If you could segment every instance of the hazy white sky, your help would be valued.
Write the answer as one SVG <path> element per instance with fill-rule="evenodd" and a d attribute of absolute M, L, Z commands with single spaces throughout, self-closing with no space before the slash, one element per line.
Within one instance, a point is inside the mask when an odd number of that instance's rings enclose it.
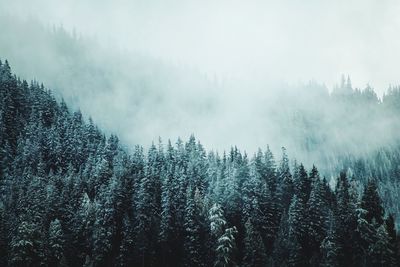
<path fill-rule="evenodd" d="M 0 0 L 0 9 L 14 14 L 38 16 L 47 24 L 61 24 L 70 29 L 75 28 L 79 33 L 94 35 L 103 43 L 112 47 L 143 51 L 153 56 L 193 66 L 203 71 L 223 77 L 245 80 L 277 80 L 292 83 L 314 79 L 330 86 L 337 82 L 342 74 L 349 74 L 356 86 L 363 87 L 369 82 L 380 93 L 390 85 L 400 83 L 397 64 L 400 60 L 400 1 L 346 0 L 333 1 L 319 0 L 300 1 L 292 0 L 277 1 L 211 0 L 196 1 L 180 0 L 159 1 L 151 0 L 65 0 L 61 1 L 47 0 L 26 1 L 22 0 Z"/>

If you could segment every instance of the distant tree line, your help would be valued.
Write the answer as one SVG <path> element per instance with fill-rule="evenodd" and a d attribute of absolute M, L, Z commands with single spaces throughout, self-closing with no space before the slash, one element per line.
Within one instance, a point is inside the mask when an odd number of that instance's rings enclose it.
<path fill-rule="evenodd" d="M 335 186 L 331 187 L 314 165 L 309 171 L 300 163 L 291 164 L 284 148 L 280 159 L 276 160 L 268 147 L 264 151 L 260 150 L 250 157 L 235 147 L 226 153 L 207 152 L 193 136 L 186 142 L 182 141 L 152 144 L 146 153 L 140 145 L 130 151 L 122 146 L 115 134 L 107 138 L 91 120 L 85 121 L 80 111 L 72 112 L 62 100 L 59 104 L 50 92 L 36 82 L 27 83 L 14 76 L 7 61 L 0 65 L 0 266 L 268 266 L 399 266 L 399 249 L 393 214 L 386 213 L 378 189 L 380 180 L 371 178 L 359 184 L 355 175 L 342 172 L 336 180 Z"/>

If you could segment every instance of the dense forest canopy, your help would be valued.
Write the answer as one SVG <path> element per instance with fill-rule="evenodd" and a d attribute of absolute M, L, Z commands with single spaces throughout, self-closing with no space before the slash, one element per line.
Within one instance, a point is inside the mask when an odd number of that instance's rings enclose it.
<path fill-rule="evenodd" d="M 140 0 L 88 1 L 74 0 L 0 0 L 0 266 L 98 267 L 103 266 L 178 267 L 182 266 L 247 267 L 277 267 L 340 266 L 373 267 L 400 266 L 400 90 L 397 66 L 400 59 L 400 37 L 400 1 L 324 1 Z"/>
<path fill-rule="evenodd" d="M 395 222 L 399 217 L 399 176 L 400 152 L 396 142 L 389 148 L 374 149 L 361 156 L 348 154 L 336 158 L 338 171 L 331 181 L 321 175 L 316 166 L 305 167 L 300 160 L 289 160 L 286 149 L 282 148 L 281 155 L 276 158 L 267 145 L 250 156 L 235 147 L 221 154 L 214 151 L 208 152 L 192 135 L 187 142 L 180 140 L 154 143 L 146 150 L 139 146 L 129 150 L 122 145 L 116 135 L 106 136 L 91 119 L 87 119 L 78 111 L 71 110 L 63 100 L 57 101 L 50 90 L 35 81 L 29 83 L 14 76 L 7 60 L 0 65 L 0 266 L 263 266 L 399 266 L 399 250 Z M 347 81 L 328 97 L 329 102 L 340 98 L 344 112 L 352 112 L 367 104 L 376 107 L 368 114 L 356 113 L 365 116 L 377 115 L 382 111 L 394 115 L 387 120 L 396 119 L 399 88 L 393 88 L 380 101 L 370 88 L 363 91 L 353 90 Z M 312 138 L 307 144 L 317 146 Z M 305 122 L 310 118 L 301 117 Z"/>

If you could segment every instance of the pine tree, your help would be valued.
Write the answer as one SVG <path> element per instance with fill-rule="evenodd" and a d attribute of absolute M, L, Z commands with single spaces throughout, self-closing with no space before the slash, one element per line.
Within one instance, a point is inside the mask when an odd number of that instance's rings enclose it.
<path fill-rule="evenodd" d="M 249 218 L 258 216 L 259 210 L 260 187 L 262 186 L 260 176 L 253 168 L 247 179 L 244 181 L 241 189 L 241 193 L 243 205 L 242 211 L 243 217 L 242 219 L 244 224 Z"/>
<path fill-rule="evenodd" d="M 320 266 L 329 267 L 334 267 L 339 266 L 338 263 L 338 244 L 335 231 L 335 224 L 333 214 L 331 214 L 330 217 L 330 224 L 329 229 L 327 235 L 323 240 L 321 243 L 320 247 L 322 256 L 320 264 Z"/>
<path fill-rule="evenodd" d="M 92 238 L 93 242 L 92 258 L 95 266 L 103 266 L 108 264 L 109 257 L 111 252 L 113 248 L 113 241 L 115 236 L 116 226 L 115 217 L 116 211 L 115 207 L 116 195 L 115 191 L 110 188 L 114 186 L 111 182 L 109 187 L 104 187 L 102 191 L 99 193 L 100 199 L 96 204 L 96 213 L 93 228 Z"/>
<path fill-rule="evenodd" d="M 194 197 L 193 189 L 189 188 L 188 191 L 186 200 L 187 202 L 185 212 L 186 210 L 185 219 L 185 234 L 184 249 L 185 255 L 184 266 L 204 266 L 204 256 L 202 244 L 201 214 L 200 208 Z"/>
<path fill-rule="evenodd" d="M 121 235 L 121 243 L 119 247 L 119 253 L 116 259 L 116 266 L 121 266 L 119 267 L 128 266 L 132 266 L 133 264 L 133 259 L 132 255 L 135 248 L 134 247 L 134 233 L 133 224 L 129 218 L 127 214 L 125 214 L 123 218 L 122 224 Z"/>
<path fill-rule="evenodd" d="M 59 266 L 62 258 L 63 258 L 64 254 L 63 253 L 64 247 L 63 249 L 64 243 L 64 234 L 60 222 L 57 218 L 50 223 L 49 231 L 48 244 L 48 258 L 49 266 Z"/>
<path fill-rule="evenodd" d="M 277 234 L 277 236 L 274 241 L 273 248 L 272 258 L 271 263 L 272 261 L 272 266 L 286 266 L 288 265 L 289 253 L 289 232 L 288 215 L 286 211 L 285 213 L 283 213 L 279 224 L 279 228 Z"/>
<path fill-rule="evenodd" d="M 362 208 L 367 211 L 366 218 L 366 220 L 371 224 L 374 219 L 378 225 L 383 223 L 383 217 L 384 213 L 381 199 L 379 195 L 377 186 L 375 181 L 374 180 L 370 180 L 367 185 L 364 191 L 361 202 L 361 208 Z"/>
<path fill-rule="evenodd" d="M 278 203 L 280 203 L 281 209 L 281 210 L 285 210 L 284 211 L 288 209 L 291 201 L 294 189 L 293 186 L 293 181 L 289 166 L 289 161 L 288 157 L 286 153 L 286 150 L 283 146 L 282 151 L 282 158 L 279 169 L 278 170 L 278 187 L 277 191 L 278 195 Z"/>
<path fill-rule="evenodd" d="M 172 201 L 172 183 L 174 178 L 173 173 L 169 165 L 166 172 L 163 176 L 162 186 L 161 207 L 160 231 L 158 238 L 161 248 L 161 259 L 167 267 L 169 264 L 169 260 L 172 253 L 173 248 L 173 244 L 172 240 L 175 232 L 174 217 L 174 209 Z"/>
<path fill-rule="evenodd" d="M 390 213 L 389 216 L 386 218 L 385 223 L 386 230 L 388 234 L 389 245 L 388 254 L 388 266 L 397 266 L 398 262 L 398 250 L 399 252 L 398 245 L 398 240 L 396 231 L 395 226 L 394 218 Z"/>
<path fill-rule="evenodd" d="M 360 264 L 364 266 L 371 263 L 374 259 L 374 256 L 370 253 L 372 252 L 371 247 L 372 243 L 376 242 L 376 224 L 370 224 L 366 218 L 367 211 L 361 208 L 357 209 L 357 210 L 357 228 L 355 234 L 353 238 L 354 241 L 352 245 L 353 255 L 353 259 L 354 263 Z"/>
<path fill-rule="evenodd" d="M 7 238 L 6 219 L 6 214 L 4 205 L 2 201 L 0 199 L 0 266 L 6 266 L 7 262 L 8 252 L 8 242 Z"/>
<path fill-rule="evenodd" d="M 319 247 L 326 235 L 328 218 L 328 204 L 326 201 L 326 197 L 322 183 L 318 177 L 313 181 L 310 197 L 307 204 L 308 223 L 308 233 L 309 243 L 308 245 L 309 255 L 314 258 L 313 261 L 315 262 L 319 262 L 321 256 L 320 255 Z"/>
<path fill-rule="evenodd" d="M 370 246 L 371 262 L 367 262 L 367 265 L 372 266 L 382 267 L 386 266 L 390 266 L 390 249 L 389 238 L 388 234 L 384 225 L 381 225 L 378 229 L 376 233 L 376 241 L 371 243 Z"/>
<path fill-rule="evenodd" d="M 208 217 L 210 237 L 209 244 L 210 242 L 209 254 L 211 259 L 211 264 L 214 264 L 216 260 L 216 253 L 218 238 L 223 234 L 227 224 L 222 207 L 218 204 L 214 203 L 211 207 L 208 214 Z"/>
<path fill-rule="evenodd" d="M 13 237 L 10 244 L 10 251 L 9 264 L 12 266 L 33 266 L 43 264 L 42 260 L 44 255 L 41 254 L 42 249 L 42 245 L 39 231 L 38 226 L 30 222 L 23 221 L 17 228 L 17 233 Z"/>
<path fill-rule="evenodd" d="M 223 212 L 222 207 L 218 204 L 214 204 L 211 208 L 209 212 L 210 229 L 211 233 L 214 237 L 218 237 L 222 235 L 226 222 Z"/>
<path fill-rule="evenodd" d="M 90 200 L 89 196 L 85 193 L 81 198 L 80 205 L 75 216 L 71 220 L 71 224 L 70 226 L 72 233 L 66 237 L 65 246 L 67 250 L 66 256 L 70 265 L 81 265 L 87 260 L 93 261 L 90 257 L 92 248 L 94 242 L 93 237 L 94 237 L 93 233 L 96 216 L 97 208 L 96 203 Z"/>
<path fill-rule="evenodd" d="M 353 264 L 353 259 L 357 253 L 354 252 L 355 248 L 355 239 L 354 234 L 358 226 L 354 200 L 350 193 L 350 185 L 347 178 L 346 173 L 342 172 L 338 178 L 335 190 L 336 196 L 335 219 L 337 232 L 336 233 L 339 247 L 338 256 L 339 265 L 344 265 L 349 263 Z"/>
<path fill-rule="evenodd" d="M 232 149 L 231 154 L 231 160 L 226 161 L 224 165 L 223 171 L 220 175 L 219 190 L 223 190 L 223 193 L 217 198 L 221 200 L 221 203 L 224 207 L 226 212 L 225 215 L 227 219 L 233 223 L 237 224 L 241 221 L 242 211 L 242 200 L 241 195 L 240 188 L 244 181 L 248 179 L 249 172 L 247 159 L 246 156 L 243 159 L 241 155 L 237 150 Z"/>
<path fill-rule="evenodd" d="M 234 257 L 235 248 L 236 250 L 235 235 L 237 234 L 237 230 L 235 226 L 233 226 L 233 227 L 225 229 L 225 231 L 223 235 L 219 237 L 217 241 L 216 252 L 216 260 L 214 266 L 219 267 L 229 267 L 236 266 L 236 265 Z"/>
<path fill-rule="evenodd" d="M 270 146 L 267 146 L 267 150 L 264 154 L 265 168 L 266 182 L 268 186 L 270 191 L 273 193 L 275 193 L 277 186 L 276 167 L 274 156 L 269 147 Z"/>
<path fill-rule="evenodd" d="M 250 219 L 249 218 L 245 225 L 245 254 L 243 262 L 243 266 L 267 266 L 267 259 L 266 250 L 263 241 L 259 232 L 254 228 Z"/>
<path fill-rule="evenodd" d="M 135 228 L 136 237 L 135 240 L 135 245 L 139 254 L 137 260 L 141 266 L 151 266 L 154 258 L 154 248 L 156 243 L 159 223 L 157 215 L 161 207 L 161 194 L 158 193 L 161 191 L 160 184 L 160 180 L 157 159 L 157 149 L 153 144 L 148 153 L 148 160 L 145 171 L 145 175 L 141 180 L 138 195 L 138 200 L 136 204 L 136 208 L 137 215 L 136 220 L 137 224 Z"/>
<path fill-rule="evenodd" d="M 305 219 L 305 208 L 303 203 L 301 199 L 294 195 L 291 202 L 288 213 L 289 233 L 288 237 L 289 241 L 289 266 L 307 266 L 306 257 L 307 257 L 305 249 L 307 238 L 306 240 L 307 223 Z"/>
<path fill-rule="evenodd" d="M 311 190 L 311 180 L 306 171 L 303 165 L 304 164 L 300 164 L 298 168 L 295 170 L 294 181 L 295 188 L 295 192 L 305 205 L 307 203 Z"/>

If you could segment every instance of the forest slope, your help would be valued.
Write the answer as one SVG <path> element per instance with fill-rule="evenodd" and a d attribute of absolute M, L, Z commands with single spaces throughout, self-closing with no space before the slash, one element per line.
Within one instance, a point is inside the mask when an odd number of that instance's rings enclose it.
<path fill-rule="evenodd" d="M 295 161 L 291 164 L 284 148 L 280 160 L 276 161 L 268 146 L 264 152 L 260 150 L 251 157 L 235 148 L 226 153 L 207 152 L 193 136 L 185 143 L 179 139 L 175 144 L 152 144 L 146 153 L 139 145 L 129 154 L 114 134 L 107 138 L 90 119 L 86 121 L 80 112 L 72 112 L 63 101 L 58 102 L 49 90 L 35 82 L 29 84 L 13 75 L 7 61 L 0 64 L 0 266 L 231 266 L 236 264 L 243 266 L 398 266 L 398 240 L 393 215 L 386 211 L 398 206 L 389 201 L 396 201 L 378 191 L 390 181 L 398 185 L 396 168 L 398 159 L 396 150 L 384 150 L 377 152 L 376 158 L 355 161 L 350 157 L 342 162 L 350 171 L 339 174 L 333 190 L 314 165 L 308 172 L 303 165 Z M 356 175 L 373 175 L 372 179 L 359 179 Z"/>

